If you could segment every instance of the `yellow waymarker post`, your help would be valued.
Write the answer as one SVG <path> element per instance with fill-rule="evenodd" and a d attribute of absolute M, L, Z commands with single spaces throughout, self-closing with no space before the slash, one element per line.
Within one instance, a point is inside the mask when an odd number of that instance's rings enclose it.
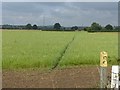
<path fill-rule="evenodd" d="M 107 67 L 107 59 L 108 57 L 107 52 L 104 51 L 100 53 L 100 66 L 103 67 Z"/>
<path fill-rule="evenodd" d="M 107 87 L 107 60 L 108 56 L 107 52 L 103 51 L 101 52 L 100 53 L 100 88 L 103 89 Z"/>

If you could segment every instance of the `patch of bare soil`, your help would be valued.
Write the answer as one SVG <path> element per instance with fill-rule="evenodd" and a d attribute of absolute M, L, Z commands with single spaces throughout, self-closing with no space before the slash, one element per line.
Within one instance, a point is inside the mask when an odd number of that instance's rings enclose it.
<path fill-rule="evenodd" d="M 45 72 L 38 70 L 25 70 L 21 71 L 3 70 L 3 74 L 2 81 L 3 88 L 97 88 L 99 84 L 100 80 L 99 82 L 99 73 L 97 67 L 90 66 L 88 67 L 79 67 L 71 68 L 61 69 L 57 69 L 50 71 L 45 71 Z"/>

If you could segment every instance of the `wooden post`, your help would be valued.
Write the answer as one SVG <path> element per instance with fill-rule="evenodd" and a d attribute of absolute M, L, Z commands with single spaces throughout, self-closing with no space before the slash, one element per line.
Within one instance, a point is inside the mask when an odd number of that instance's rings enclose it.
<path fill-rule="evenodd" d="M 107 86 L 107 59 L 108 57 L 107 52 L 103 51 L 100 53 L 100 88 L 103 89 L 101 88 L 106 88 Z"/>

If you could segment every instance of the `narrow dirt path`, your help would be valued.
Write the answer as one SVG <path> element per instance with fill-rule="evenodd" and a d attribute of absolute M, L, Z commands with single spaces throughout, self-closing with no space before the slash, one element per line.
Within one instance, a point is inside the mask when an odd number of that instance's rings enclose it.
<path fill-rule="evenodd" d="M 65 54 L 67 50 L 71 44 L 74 40 L 76 36 L 76 34 L 75 34 L 72 39 L 65 47 L 63 50 L 63 52 L 62 52 L 60 57 L 56 60 L 56 62 L 51 69 L 52 70 L 56 68 L 59 64 L 59 63 L 62 59 L 62 58 Z"/>

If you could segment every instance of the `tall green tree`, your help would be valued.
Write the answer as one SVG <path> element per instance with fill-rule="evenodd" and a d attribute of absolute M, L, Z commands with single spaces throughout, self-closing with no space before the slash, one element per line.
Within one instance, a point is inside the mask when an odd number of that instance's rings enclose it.
<path fill-rule="evenodd" d="M 32 25 L 31 24 L 27 24 L 26 27 L 26 29 L 32 29 Z"/>
<path fill-rule="evenodd" d="M 91 25 L 91 30 L 98 31 L 102 29 L 101 25 L 97 24 L 99 23 L 93 22 Z"/>
<path fill-rule="evenodd" d="M 35 23 L 32 28 L 36 30 L 37 28 L 38 30 L 38 27 Z"/>
<path fill-rule="evenodd" d="M 109 24 L 105 26 L 105 29 L 109 30 L 113 30 L 113 26 Z"/>
<path fill-rule="evenodd" d="M 54 29 L 59 30 L 61 27 L 62 26 L 58 23 L 55 23 L 54 25 Z"/>

